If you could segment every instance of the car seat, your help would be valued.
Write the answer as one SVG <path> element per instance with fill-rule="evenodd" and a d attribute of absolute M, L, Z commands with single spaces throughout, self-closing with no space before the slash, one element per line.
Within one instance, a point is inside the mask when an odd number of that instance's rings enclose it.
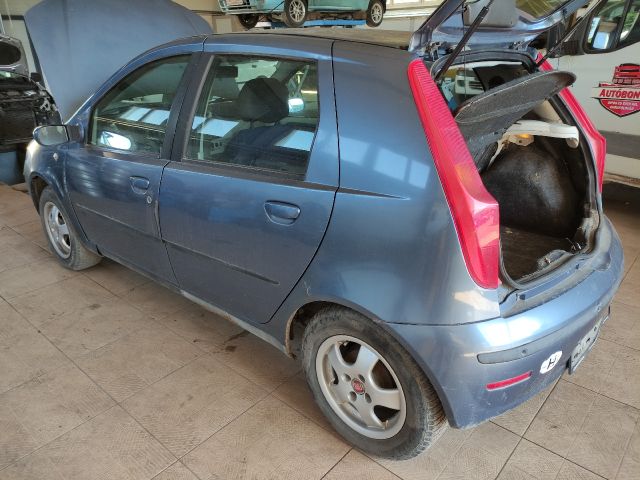
<path fill-rule="evenodd" d="M 279 146 L 276 144 L 300 127 L 292 124 L 281 124 L 280 121 L 288 116 L 289 112 L 288 103 L 288 88 L 277 79 L 260 77 L 248 81 L 241 90 L 235 105 L 238 118 L 250 124 L 249 128 L 241 130 L 230 139 L 225 149 L 224 156 L 224 161 L 231 163 L 273 170 L 283 170 L 288 172 L 303 174 L 306 170 L 308 151 Z"/>

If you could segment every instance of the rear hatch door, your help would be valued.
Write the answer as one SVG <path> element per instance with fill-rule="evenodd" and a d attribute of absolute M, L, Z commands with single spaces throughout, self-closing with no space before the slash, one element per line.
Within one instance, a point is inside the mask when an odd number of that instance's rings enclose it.
<path fill-rule="evenodd" d="M 471 49 L 498 48 L 525 49 L 533 39 L 585 5 L 590 0 L 494 0 L 488 13 L 465 47 Z M 436 47 L 448 48 L 456 45 L 481 10 L 490 0 L 467 1 L 455 0 L 445 0 L 427 19 L 412 36 L 410 50 L 420 53 L 432 51 Z"/>

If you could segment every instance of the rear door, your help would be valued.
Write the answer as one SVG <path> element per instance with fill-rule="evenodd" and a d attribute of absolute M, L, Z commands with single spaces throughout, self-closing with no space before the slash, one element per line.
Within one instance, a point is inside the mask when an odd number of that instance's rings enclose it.
<path fill-rule="evenodd" d="M 203 66 L 199 85 L 194 85 L 191 105 L 182 110 L 172 161 L 165 169 L 160 194 L 160 218 L 162 233 L 177 280 L 183 290 L 245 321 L 267 322 L 300 278 L 317 250 L 328 224 L 338 183 L 338 154 L 330 43 L 311 41 L 299 51 L 280 54 L 278 48 L 269 48 L 269 54 L 261 54 L 262 48 L 226 47 L 224 53 L 211 53 Z"/>

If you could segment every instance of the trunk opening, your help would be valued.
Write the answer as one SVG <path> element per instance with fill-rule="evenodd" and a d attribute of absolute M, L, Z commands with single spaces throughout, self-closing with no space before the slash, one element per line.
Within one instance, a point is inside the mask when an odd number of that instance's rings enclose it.
<path fill-rule="evenodd" d="M 440 87 L 473 157 L 485 188 L 498 201 L 500 213 L 501 274 L 503 290 L 508 291 L 519 288 L 549 273 L 575 256 L 591 250 L 596 226 L 599 220 L 595 194 L 596 179 L 589 147 L 571 115 L 556 96 L 560 90 L 574 81 L 573 75 L 566 72 L 530 72 L 522 62 L 482 60 L 454 66 L 448 70 Z"/>

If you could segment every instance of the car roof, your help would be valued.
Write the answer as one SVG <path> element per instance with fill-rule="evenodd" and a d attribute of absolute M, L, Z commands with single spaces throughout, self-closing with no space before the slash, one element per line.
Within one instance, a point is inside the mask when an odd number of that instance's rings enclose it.
<path fill-rule="evenodd" d="M 209 38 L 214 39 L 219 35 L 229 36 L 230 35 L 250 35 L 254 34 L 280 36 L 299 36 L 320 38 L 370 44 L 400 49 L 407 50 L 411 36 L 411 32 L 377 29 L 369 29 L 333 27 L 310 27 L 306 28 L 292 28 L 272 30 L 254 29 L 249 31 L 210 35 Z"/>

